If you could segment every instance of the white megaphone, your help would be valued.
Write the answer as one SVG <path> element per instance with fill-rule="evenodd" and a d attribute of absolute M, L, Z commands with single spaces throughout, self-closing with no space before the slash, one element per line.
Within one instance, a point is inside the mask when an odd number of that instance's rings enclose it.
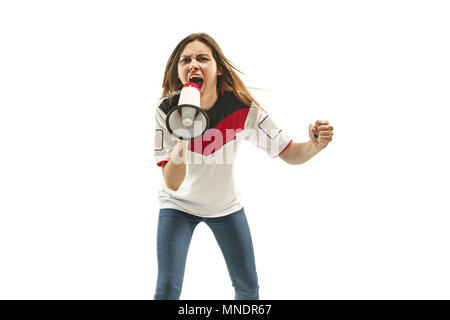
<path fill-rule="evenodd" d="M 166 126 L 169 132 L 178 139 L 187 140 L 193 140 L 202 136 L 209 127 L 210 120 L 206 112 L 200 108 L 200 90 L 196 83 L 188 82 L 181 90 L 178 106 L 173 108 L 167 115 L 166 120 Z"/>

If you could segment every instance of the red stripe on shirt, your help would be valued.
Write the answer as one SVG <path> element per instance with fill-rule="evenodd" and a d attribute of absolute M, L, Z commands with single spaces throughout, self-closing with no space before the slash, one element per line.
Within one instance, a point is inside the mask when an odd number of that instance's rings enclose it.
<path fill-rule="evenodd" d="M 189 150 L 207 156 L 214 153 L 222 148 L 227 143 L 235 139 L 238 132 L 244 130 L 245 122 L 250 108 L 244 108 L 246 109 L 241 109 L 222 119 L 222 121 L 213 128 L 206 131 L 204 135 L 194 140 L 190 141 L 189 146 Z"/>
<path fill-rule="evenodd" d="M 288 147 L 292 142 L 294 140 L 291 139 L 289 143 L 287 145 L 278 155 L 278 156 L 282 154 Z M 276 155 L 274 158 L 277 157 Z"/>
<path fill-rule="evenodd" d="M 161 166 L 169 161 L 161 161 L 157 163 L 157 166 L 163 167 Z"/>

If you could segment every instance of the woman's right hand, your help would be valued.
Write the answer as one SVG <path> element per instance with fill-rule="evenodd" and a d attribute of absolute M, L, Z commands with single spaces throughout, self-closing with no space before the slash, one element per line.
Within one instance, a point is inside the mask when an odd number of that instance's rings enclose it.
<path fill-rule="evenodd" d="M 186 157 L 187 147 L 188 141 L 182 140 L 178 140 L 172 152 L 171 160 L 178 165 L 187 163 L 186 162 Z"/>
<path fill-rule="evenodd" d="M 188 141 L 178 140 L 172 151 L 171 157 L 167 163 L 162 166 L 162 173 L 166 184 L 168 188 L 174 191 L 178 190 L 184 180 L 186 172 L 186 157 L 187 147 Z"/>

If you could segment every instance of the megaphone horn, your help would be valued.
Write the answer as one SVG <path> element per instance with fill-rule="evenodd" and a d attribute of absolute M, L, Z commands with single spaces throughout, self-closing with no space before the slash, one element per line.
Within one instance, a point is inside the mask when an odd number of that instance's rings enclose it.
<path fill-rule="evenodd" d="M 174 107 L 168 114 L 166 118 L 166 126 L 169 132 L 178 139 L 187 140 L 193 140 L 203 135 L 209 127 L 210 121 L 206 112 L 200 108 L 200 90 L 196 83 L 188 82 L 181 90 L 178 106 Z"/>

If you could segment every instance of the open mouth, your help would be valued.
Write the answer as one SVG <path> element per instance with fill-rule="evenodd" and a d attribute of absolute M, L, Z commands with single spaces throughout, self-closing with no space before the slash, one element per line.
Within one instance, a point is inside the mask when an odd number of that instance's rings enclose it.
<path fill-rule="evenodd" d="M 199 77 L 195 76 L 194 76 L 188 80 L 191 82 L 194 82 L 201 90 L 203 83 L 203 79 Z"/>

